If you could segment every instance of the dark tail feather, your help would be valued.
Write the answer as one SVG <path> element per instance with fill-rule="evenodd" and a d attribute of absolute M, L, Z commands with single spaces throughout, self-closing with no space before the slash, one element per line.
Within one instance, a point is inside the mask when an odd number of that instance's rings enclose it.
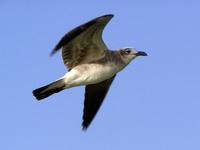
<path fill-rule="evenodd" d="M 60 80 L 59 80 L 47 85 L 34 90 L 33 92 L 32 92 L 34 96 L 35 96 L 37 100 L 41 100 L 55 93 L 57 93 L 63 90 L 65 86 L 65 85 L 63 81 L 63 79 L 62 79 Z"/>

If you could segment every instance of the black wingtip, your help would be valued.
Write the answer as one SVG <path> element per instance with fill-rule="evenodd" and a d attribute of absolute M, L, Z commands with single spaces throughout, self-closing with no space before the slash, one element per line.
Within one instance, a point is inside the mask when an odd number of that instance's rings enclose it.
<path fill-rule="evenodd" d="M 96 21 L 104 19 L 109 20 L 113 18 L 115 16 L 112 14 L 107 14 L 96 18 L 95 20 L 98 20 Z"/>
<path fill-rule="evenodd" d="M 52 56 L 61 48 L 60 43 L 58 43 L 52 50 L 50 54 L 48 55 Z"/>
<path fill-rule="evenodd" d="M 110 17 L 110 18 L 115 16 L 113 15 L 115 14 L 107 14 L 100 17 Z"/>
<path fill-rule="evenodd" d="M 87 131 L 87 130 L 89 126 L 89 124 L 83 121 L 82 124 L 82 131 Z"/>
<path fill-rule="evenodd" d="M 51 50 L 50 56 L 52 56 L 57 52 L 58 48 L 55 47 L 52 51 Z"/>
<path fill-rule="evenodd" d="M 83 125 L 82 130 L 82 131 L 86 132 L 87 131 L 87 127 L 84 127 Z"/>

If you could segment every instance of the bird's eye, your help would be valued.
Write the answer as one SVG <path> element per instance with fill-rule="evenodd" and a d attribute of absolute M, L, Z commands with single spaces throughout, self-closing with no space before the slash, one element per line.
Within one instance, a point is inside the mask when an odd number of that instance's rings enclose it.
<path fill-rule="evenodd" d="M 130 54 L 131 52 L 131 50 L 127 49 L 126 51 L 125 49 L 125 54 Z"/>

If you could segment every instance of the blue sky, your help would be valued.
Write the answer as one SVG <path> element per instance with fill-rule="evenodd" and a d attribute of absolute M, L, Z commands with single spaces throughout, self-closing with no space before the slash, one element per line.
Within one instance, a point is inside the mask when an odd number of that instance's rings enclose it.
<path fill-rule="evenodd" d="M 15 1 L 0 1 L 0 16 L 1 20 L 0 41 L 1 88 L 0 101 L 0 149 L 7 150 L 33 150 L 37 149 L 58 150 L 75 150 L 79 149 L 112 150 L 130 149 L 145 150 L 200 150 L 200 72 L 199 68 L 200 64 L 200 27 L 200 1 L 170 1 L 166 2 L 156 1 L 136 1 L 132 0 L 122 1 L 94 1 L 90 0 L 80 1 L 45 1 L 41 2 Z M 78 87 L 61 92 L 39 102 L 32 96 L 32 90 L 49 83 L 62 76 L 66 71 L 59 53 L 52 57 L 48 56 L 52 49 L 62 36 L 71 29 L 91 19 L 109 13 L 115 15 L 104 31 L 103 38 L 110 49 L 116 49 L 127 46 L 131 46 L 137 49 L 146 51 L 150 56 L 138 58 L 134 61 L 122 72 L 118 74 L 100 110 L 86 133 L 81 130 L 81 126 L 83 105 L 84 87 Z"/>

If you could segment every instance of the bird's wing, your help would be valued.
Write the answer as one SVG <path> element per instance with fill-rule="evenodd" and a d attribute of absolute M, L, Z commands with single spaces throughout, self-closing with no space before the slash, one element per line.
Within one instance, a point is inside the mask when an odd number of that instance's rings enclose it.
<path fill-rule="evenodd" d="M 105 15 L 94 19 L 88 22 L 77 27 L 66 34 L 59 42 L 55 47 L 52 52 L 51 54 L 53 54 L 61 48 L 62 48 L 62 56 L 64 63 L 68 68 L 69 70 L 76 66 L 80 64 L 86 63 L 103 56 L 107 48 L 105 44 L 102 39 L 102 34 L 103 30 L 106 25 L 111 19 L 114 16 L 110 14 L 111 15 Z"/>
<path fill-rule="evenodd" d="M 84 105 L 83 116 L 83 120 L 82 125 L 83 129 L 87 129 L 90 124 L 95 116 L 101 105 L 108 91 L 110 86 L 116 75 L 111 78 L 99 83 L 90 85 L 87 85 L 85 91 L 85 98 Z"/>

